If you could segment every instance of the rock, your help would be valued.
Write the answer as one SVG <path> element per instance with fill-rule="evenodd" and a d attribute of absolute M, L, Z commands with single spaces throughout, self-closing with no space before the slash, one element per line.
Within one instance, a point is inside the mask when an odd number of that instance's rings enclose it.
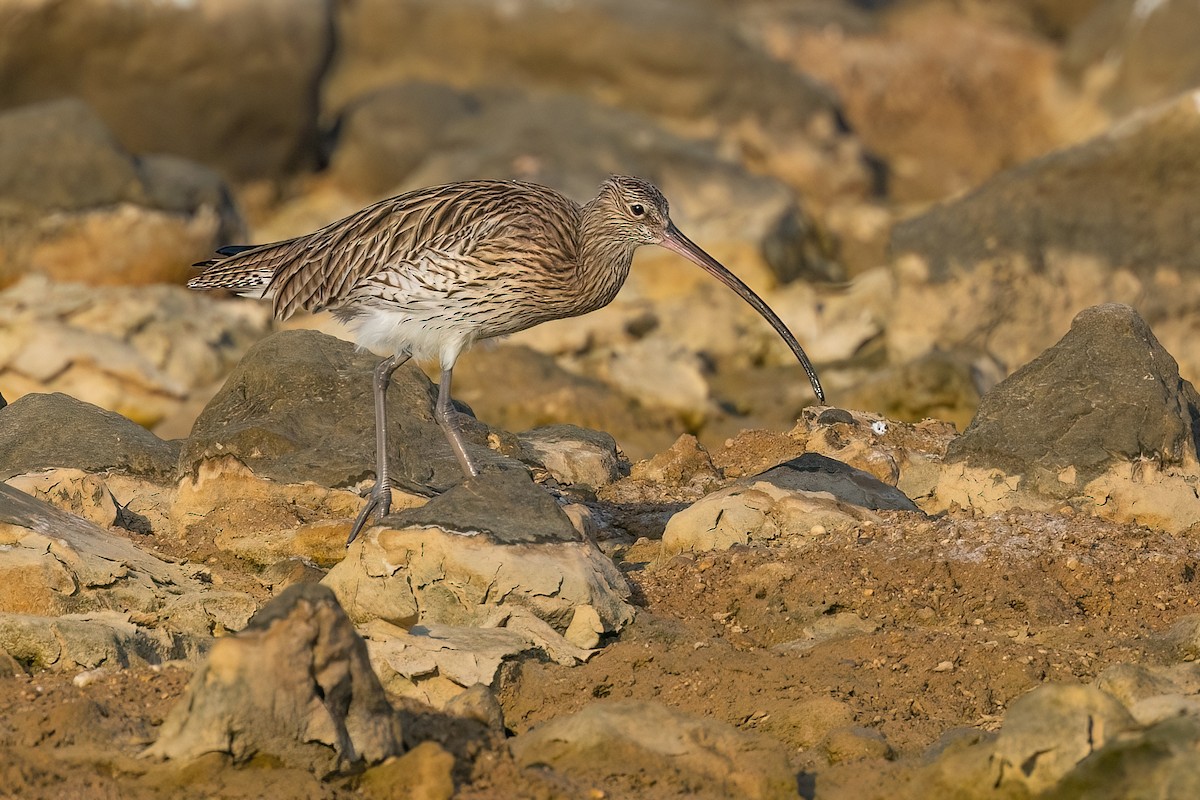
<path fill-rule="evenodd" d="M 801 456 L 774 467 L 750 479 L 756 483 L 768 483 L 782 489 L 807 493 L 824 492 L 832 495 L 842 502 L 872 510 L 920 511 L 916 505 L 900 491 L 870 474 L 849 465 L 816 453 L 807 453 Z"/>
<path fill-rule="evenodd" d="M 239 764 L 259 755 L 272 758 L 284 765 L 326 774 L 344 764 L 377 763 L 402 751 L 400 723 L 369 663 L 365 642 L 358 636 L 330 590 L 317 584 L 301 584 L 291 587 L 267 604 L 241 633 L 216 640 L 204 665 L 196 672 L 184 698 L 168 714 L 156 742 L 145 752 L 150 757 L 187 761 L 212 752 L 229 754 Z"/>
<path fill-rule="evenodd" d="M 1154 645 L 1164 656 L 1177 661 L 1195 661 L 1200 658 L 1200 614 L 1190 614 L 1180 618 L 1166 631 L 1155 637 Z"/>
<path fill-rule="evenodd" d="M 768 484 L 761 489 L 739 485 L 716 491 L 670 517 L 663 532 L 661 556 L 666 557 L 680 553 L 728 549 L 732 546 L 767 542 L 792 534 L 806 533 L 817 528 L 836 531 L 848 528 L 860 520 L 852 513 L 844 513 L 836 502 L 823 499 L 802 498 Z"/>
<path fill-rule="evenodd" d="M 413 626 L 410 632 L 380 620 L 373 620 L 363 626 L 372 665 L 384 688 L 391 694 L 413 698 L 434 708 L 446 709 L 474 686 L 491 686 L 497 683 L 503 664 L 536 647 L 520 632 L 501 627 L 493 628 L 469 627 L 434 624 Z"/>
<path fill-rule="evenodd" d="M 595 608 L 590 605 L 581 605 L 576 608 L 564 635 L 569 642 L 585 650 L 596 648 L 599 644 L 601 635 L 606 632 L 603 622 Z"/>
<path fill-rule="evenodd" d="M 113 129 L 125 147 L 135 152 L 173 153 L 218 166 L 231 178 L 275 177 L 316 164 L 316 86 L 333 43 L 328 6 L 319 0 L 275 0 L 247 5 L 241 3 L 163 4 L 148 0 L 61 5 L 53 0 L 35 0 L 5 8 L 0 16 L 0 71 L 11 77 L 0 90 L 0 108 L 52 97 L 76 96 L 85 99 Z"/>
<path fill-rule="evenodd" d="M 168 529 L 171 536 L 186 546 L 190 558 L 203 560 L 219 550 L 264 567 L 285 558 L 301 557 L 323 566 L 331 566 L 345 557 L 345 544 L 352 522 L 364 503 L 358 492 L 347 488 L 332 489 L 310 482 L 281 482 L 258 476 L 233 456 L 203 460 L 194 476 L 183 476 L 171 505 Z M 393 508 L 401 508 L 424 502 L 424 497 L 393 490 Z"/>
<path fill-rule="evenodd" d="M 131 622 L 128 614 L 112 611 L 105 611 L 47 616 L 3 611 L 0 615 L 0 651 L 6 652 L 31 671 L 50 670 L 69 672 L 107 667 L 124 668 L 139 664 L 160 664 L 170 660 L 195 657 L 205 649 L 206 643 L 198 639 L 138 625 Z"/>
<path fill-rule="evenodd" d="M 1193 94 L 1128 118 L 1095 138 L 1001 172 L 971 193 L 895 225 L 891 241 L 898 286 L 885 340 L 892 361 L 906 362 L 933 350 L 985 344 L 988 353 L 1007 369 L 1027 362 L 1063 334 L 1073 314 L 1091 305 L 1113 301 L 1135 303 L 1161 333 L 1166 348 L 1183 359 L 1184 377 L 1200 376 L 1200 357 L 1191 354 L 1196 324 L 1190 313 L 1200 296 L 1191 275 L 1200 259 L 1200 242 L 1185 232 L 1200 193 L 1197 144 L 1200 121 Z M 1112 186 L 1126 187 L 1120 203 L 1111 203 Z"/>
<path fill-rule="evenodd" d="M 998 385 L 984 398 L 970 427 L 949 446 L 946 462 L 959 471 L 946 474 L 937 489 L 938 503 L 996 509 L 1032 502 L 1043 507 L 1058 498 L 1079 498 L 1098 516 L 1178 532 L 1200 523 L 1200 512 L 1189 477 L 1200 475 L 1197 444 L 1200 439 L 1200 397 L 1190 383 L 1180 378 L 1177 365 L 1138 314 L 1127 306 L 1108 304 L 1080 312 L 1064 339 Z M 973 486 L 1009 487 L 972 502 Z"/>
<path fill-rule="evenodd" d="M 323 582 L 334 589 L 353 620 L 360 624 L 377 618 L 405 628 L 420 624 L 478 625 L 493 614 L 497 606 L 526 608 L 561 632 L 567 629 L 578 605 L 592 605 L 598 613 L 606 631 L 617 631 L 633 618 L 629 586 L 611 561 L 580 535 L 552 498 L 519 472 L 502 470 L 466 481 L 420 507 L 394 514 L 356 540 L 343 561 L 332 569 Z"/>
<path fill-rule="evenodd" d="M 0 385 L 12 388 L 11 400 L 22 394 L 59 391 L 116 412 L 167 437 L 159 424 L 173 420 L 185 435 L 200 407 L 250 344 L 266 333 L 270 309 L 250 301 L 214 303 L 211 299 L 177 286 L 129 287 L 103 287 L 54 283 L 39 275 L 27 275 L 19 282 L 0 293 Z"/>
<path fill-rule="evenodd" d="M 1154 787 L 1162 796 L 1184 798 L 1200 793 L 1200 768 L 1194 756 L 1200 741 L 1200 716 L 1193 711 L 1184 715 L 1175 715 L 1135 734 L 1106 739 L 1104 746 L 1094 752 L 1061 780 L 1056 787 L 1056 796 L 1111 800 L 1134 797 Z"/>
<path fill-rule="evenodd" d="M 668 449 L 648 460 L 632 465 L 630 476 L 634 480 L 650 482 L 666 486 L 694 488 L 703 491 L 719 483 L 721 477 L 708 452 L 695 437 L 689 434 L 683 434 Z"/>
<path fill-rule="evenodd" d="M 159 157 L 140 162 L 124 150 L 90 107 L 77 99 L 66 99 L 0 112 L 0 195 L 5 211 L 0 221 L 0 242 L 5 246 L 0 261 L 0 286 L 27 272 L 42 272 L 59 279 L 99 284 L 180 281 L 187 276 L 187 263 L 242 233 L 243 227 L 227 188 L 214 173 L 197 164 Z"/>
<path fill-rule="evenodd" d="M 275 594 L 296 583 L 313 583 L 320 582 L 328 572 L 306 558 L 297 556 L 291 556 L 276 562 L 265 568 L 258 576 L 258 580 Z"/>
<path fill-rule="evenodd" d="M 830 762 L 835 764 L 873 759 L 893 759 L 896 755 L 882 733 L 872 729 L 855 726 L 843 726 L 830 731 L 821 744 Z"/>
<path fill-rule="evenodd" d="M 244 629 L 258 610 L 258 603 L 247 594 L 239 591 L 208 589 L 203 591 L 184 594 L 169 601 L 159 612 L 159 623 L 171 629 L 191 632 L 198 635 L 221 636 Z"/>
<path fill-rule="evenodd" d="M 967 190 L 1000 170 L 1036 157 L 1063 143 L 1069 134 L 1058 94 L 1051 98 L 1044 88 L 1056 79 L 1058 51 L 1049 41 L 988 20 L 971 18 L 960 9 L 914 2 L 881 17 L 877 30 L 862 26 L 842 36 L 830 36 L 827 27 L 806 21 L 788 26 L 770 17 L 758 20 L 768 51 L 831 86 L 844 106 L 847 121 L 866 146 L 887 166 L 883 183 L 890 198 L 907 203 L 936 200 Z M 1006 121 L 1019 116 L 1022 130 L 1013 131 Z"/>
<path fill-rule="evenodd" d="M 864 472 L 819 455 L 810 453 L 751 477 L 741 479 L 731 486 L 710 494 L 670 518 L 663 535 L 663 555 L 730 548 L 734 545 L 782 540 L 796 547 L 807 537 L 817 540 L 831 532 L 846 532 L 875 517 L 869 509 L 920 510 L 902 493 Z"/>
<path fill-rule="evenodd" d="M 5 480 L 21 474 L 58 467 L 73 468 L 94 473 L 117 472 L 165 483 L 173 478 L 179 451 L 178 443 L 164 441 L 135 423 L 117 414 L 60 393 L 27 395 L 13 402 L 0 417 L 0 479 Z"/>
<path fill-rule="evenodd" d="M 0 575 L 0 611 L 51 616 L 112 610 L 154 614 L 175 595 L 202 588 L 176 564 L 171 564 L 142 551 L 127 540 L 0 483 Z"/>
<path fill-rule="evenodd" d="M 470 719 L 482 724 L 492 731 L 503 733 L 506 729 L 503 709 L 495 693 L 484 684 L 474 684 L 446 704 L 445 712 L 465 719 Z"/>
<path fill-rule="evenodd" d="M 524 446 L 533 451 L 554 479 L 560 483 L 585 486 L 595 489 L 611 484 L 620 476 L 621 459 L 615 439 L 607 433 L 564 424 L 538 427 L 520 434 L 518 438 Z"/>
<path fill-rule="evenodd" d="M 656 115 L 686 128 L 715 118 L 721 131 L 744 153 L 754 146 L 766 166 L 761 172 L 787 176 L 789 183 L 825 193 L 866 182 L 856 153 L 847 158 L 836 150 L 844 138 L 837 132 L 832 101 L 811 82 L 761 53 L 736 34 L 736 20 L 716 3 L 646 4 L 620 0 L 599 6 L 573 7 L 570 13 L 534 2 L 483 8 L 472 2 L 423 2 L 405 6 L 373 1 L 338 8 L 336 21 L 339 37 L 334 63 L 323 88 L 323 107 L 327 115 L 337 116 L 368 93 L 408 80 L 438 80 L 454 86 L 518 85 L 538 90 L 579 94 L 610 106 Z M 563 50 L 562 41 L 587 43 Z"/>
<path fill-rule="evenodd" d="M 654 780 L 658 790 L 696 797 L 796 798 L 796 781 L 782 747 L 713 719 L 693 717 L 652 702 L 608 701 L 590 704 L 577 714 L 556 718 L 512 739 L 509 745 L 518 764 L 523 767 L 543 766 L 585 780 L 613 774 Z"/>
<path fill-rule="evenodd" d="M 1046 684 L 1020 697 L 1010 705 L 1001 730 L 993 746 L 992 771 L 995 787 L 1002 788 L 1013 784 L 1036 794 L 1052 788 L 1078 764 L 1093 755 L 1109 742 L 1117 740 L 1122 732 L 1133 730 L 1137 724 L 1116 699 L 1094 687 L 1062 684 Z"/>
<path fill-rule="evenodd" d="M 456 791 L 453 774 L 456 759 L 440 745 L 431 741 L 424 741 L 402 756 L 390 758 L 378 765 L 368 768 L 358 780 L 358 791 L 369 800 L 450 800 Z"/>
<path fill-rule="evenodd" d="M 1187 33 L 1200 26 L 1200 13 L 1192 4 L 1176 2 L 1139 3 L 1134 0 L 1106 0 L 1099 3 L 1068 37 L 1063 55 L 1063 69 L 1071 77 L 1097 91 L 1108 108 L 1117 113 L 1125 113 L 1169 98 L 1200 85 L 1200 61 Z"/>
<path fill-rule="evenodd" d="M 552 358 L 527 347 L 498 345 L 485 351 L 481 348 L 463 357 L 455 370 L 455 396 L 475 409 L 483 418 L 504 429 L 516 431 L 563 423 L 609 432 L 627 453 L 656 452 L 669 445 L 682 431 L 682 423 L 676 416 L 663 411 L 644 408 L 635 400 L 597 379 L 567 371 Z"/>
<path fill-rule="evenodd" d="M 233 456 L 258 476 L 289 485 L 310 482 L 328 488 L 352 487 L 374 475 L 374 406 L 371 375 L 379 359 L 356 349 L 352 344 L 312 330 L 281 331 L 260 341 L 249 350 L 198 419 L 180 457 L 180 473 L 195 481 L 204 462 Z M 417 366 L 408 364 L 395 372 L 388 394 L 390 468 L 396 486 L 421 492 L 442 491 L 459 482 L 462 472 L 433 416 L 434 388 Z M 470 453 L 485 465 L 497 458 L 487 447 L 483 427 L 465 418 L 464 431 Z"/>

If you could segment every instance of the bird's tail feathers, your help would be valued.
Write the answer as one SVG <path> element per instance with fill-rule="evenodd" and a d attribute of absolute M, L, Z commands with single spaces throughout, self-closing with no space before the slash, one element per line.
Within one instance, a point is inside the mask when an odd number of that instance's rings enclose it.
<path fill-rule="evenodd" d="M 275 265 L 279 255 L 278 251 L 286 242 L 276 245 L 228 245 L 216 250 L 220 257 L 198 262 L 192 266 L 203 268 L 203 272 L 188 281 L 187 286 L 192 289 L 203 290 L 224 288 L 243 296 L 261 298 L 267 293 L 275 273 Z"/>

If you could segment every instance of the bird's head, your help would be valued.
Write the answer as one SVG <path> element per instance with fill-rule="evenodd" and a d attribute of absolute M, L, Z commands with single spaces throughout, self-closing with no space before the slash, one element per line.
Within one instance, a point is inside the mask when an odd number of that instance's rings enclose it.
<path fill-rule="evenodd" d="M 644 179 L 626 176 L 612 176 L 602 185 L 597 199 L 602 207 L 605 221 L 616 229 L 620 238 L 635 247 L 645 244 L 660 244 L 667 237 L 672 226 L 669 215 L 669 204 L 659 189 Z"/>
<path fill-rule="evenodd" d="M 792 333 L 763 300 L 731 272 L 681 232 L 670 220 L 668 201 L 654 185 L 640 178 L 624 176 L 612 176 L 602 185 L 596 199 L 589 204 L 585 216 L 591 211 L 593 219 L 602 225 L 604 232 L 600 237 L 624 252 L 626 269 L 634 249 L 644 244 L 657 244 L 688 259 L 711 274 L 742 297 L 770 323 L 785 341 L 803 366 L 818 398 L 824 401 L 824 393 L 817 376 L 807 356 Z"/>

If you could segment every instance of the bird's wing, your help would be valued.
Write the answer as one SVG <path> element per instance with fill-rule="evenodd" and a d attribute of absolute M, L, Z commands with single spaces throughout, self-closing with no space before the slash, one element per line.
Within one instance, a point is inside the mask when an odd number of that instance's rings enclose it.
<path fill-rule="evenodd" d="M 317 310 L 368 299 L 379 284 L 414 291 L 413 301 L 433 301 L 436 296 L 500 278 L 513 271 L 550 264 L 550 269 L 570 269 L 576 261 L 578 206 L 550 189 L 516 182 L 476 181 L 418 190 L 376 204 L 312 234 L 262 249 L 263 268 L 269 264 L 273 274 L 268 291 L 273 295 L 276 317 L 285 318 L 300 309 Z M 252 252 L 233 258 L 248 258 Z"/>

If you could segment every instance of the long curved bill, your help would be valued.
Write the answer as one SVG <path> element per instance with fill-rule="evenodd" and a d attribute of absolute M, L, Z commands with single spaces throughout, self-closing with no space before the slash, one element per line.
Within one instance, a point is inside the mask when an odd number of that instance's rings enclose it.
<path fill-rule="evenodd" d="M 660 243 L 663 247 L 684 257 L 701 267 L 734 291 L 765 318 L 788 345 L 806 372 L 817 398 L 824 403 L 825 396 L 817 374 L 805 352 L 792 333 L 770 307 L 741 280 L 678 230 L 673 223 L 668 223 L 666 234 Z"/>

